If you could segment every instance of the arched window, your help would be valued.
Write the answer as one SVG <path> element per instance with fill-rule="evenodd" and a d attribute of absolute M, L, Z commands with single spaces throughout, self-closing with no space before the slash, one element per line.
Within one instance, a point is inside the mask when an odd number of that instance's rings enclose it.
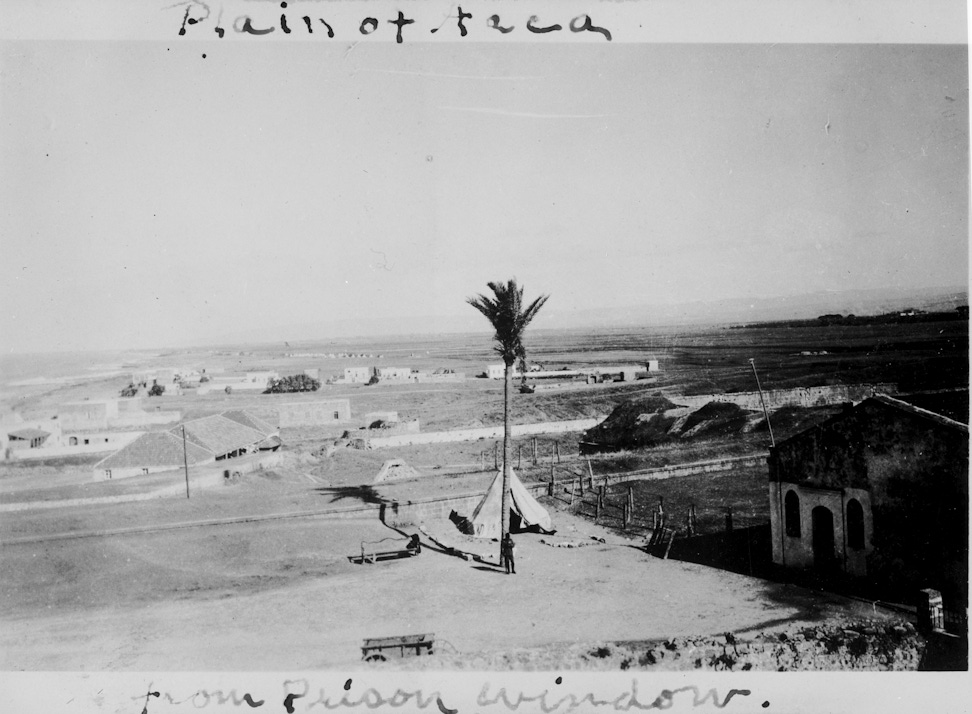
<path fill-rule="evenodd" d="M 863 508 L 859 501 L 855 499 L 851 499 L 847 504 L 846 510 L 847 526 L 847 543 L 849 548 L 856 549 L 863 549 L 865 545 L 865 538 L 864 515 Z"/>
<path fill-rule="evenodd" d="M 794 491 L 790 490 L 786 494 L 784 502 L 784 509 L 785 531 L 787 536 L 794 537 L 801 537 L 800 520 L 800 504 L 799 497 Z"/>

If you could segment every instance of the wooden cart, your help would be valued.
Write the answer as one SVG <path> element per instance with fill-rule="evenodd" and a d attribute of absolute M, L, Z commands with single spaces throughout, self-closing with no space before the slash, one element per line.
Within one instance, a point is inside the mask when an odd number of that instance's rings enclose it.
<path fill-rule="evenodd" d="M 434 633 L 426 634 L 397 636 L 391 637 L 365 639 L 362 648 L 362 657 L 365 662 L 379 662 L 394 658 L 403 658 L 409 656 L 433 655 Z"/>

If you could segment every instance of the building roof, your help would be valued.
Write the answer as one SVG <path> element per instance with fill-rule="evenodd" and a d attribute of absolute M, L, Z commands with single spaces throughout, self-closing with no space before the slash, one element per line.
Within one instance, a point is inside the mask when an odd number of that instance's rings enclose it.
<path fill-rule="evenodd" d="M 905 412 L 922 419 L 944 426 L 962 431 L 968 434 L 969 428 L 967 423 L 963 423 L 944 415 L 886 395 L 876 395 L 861 403 L 877 402 L 889 407 Z"/>
<path fill-rule="evenodd" d="M 181 426 L 185 427 L 187 438 L 217 455 L 221 455 L 254 445 L 263 440 L 267 434 L 222 415 L 215 415 L 186 422 L 170 431 L 173 435 L 181 436 L 182 431 Z"/>
<path fill-rule="evenodd" d="M 8 436 L 14 438 L 28 440 L 50 436 L 50 433 L 36 428 L 24 428 L 8 433 Z"/>
<path fill-rule="evenodd" d="M 148 432 L 96 464 L 94 468 L 97 470 L 117 468 L 147 468 L 167 466 L 177 467 L 183 465 L 184 461 L 192 465 L 214 459 L 213 453 L 187 440 L 184 455 L 182 439 L 169 432 Z"/>
<path fill-rule="evenodd" d="M 243 410 L 231 410 L 222 413 L 222 416 L 226 418 L 258 431 L 265 436 L 269 436 L 278 433 L 278 429 L 272 426 L 267 422 Z"/>
<path fill-rule="evenodd" d="M 895 395 L 895 399 L 908 403 L 912 405 L 965 424 L 969 423 L 969 391 L 966 387 L 961 389 L 937 390 L 904 395 Z"/>

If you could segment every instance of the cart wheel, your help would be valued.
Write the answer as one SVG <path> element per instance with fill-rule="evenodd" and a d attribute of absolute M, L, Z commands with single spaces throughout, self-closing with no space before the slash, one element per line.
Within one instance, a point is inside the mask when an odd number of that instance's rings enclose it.
<path fill-rule="evenodd" d="M 365 662 L 383 662 L 387 661 L 385 656 L 381 654 L 372 654 L 365 658 Z"/>

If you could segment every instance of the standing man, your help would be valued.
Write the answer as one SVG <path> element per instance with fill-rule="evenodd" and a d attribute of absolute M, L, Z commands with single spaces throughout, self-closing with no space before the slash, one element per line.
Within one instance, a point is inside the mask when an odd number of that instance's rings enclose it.
<path fill-rule="evenodd" d="M 503 550 L 506 566 L 506 570 L 507 574 L 515 574 L 515 562 L 514 558 L 515 554 L 515 544 L 510 534 L 507 533 L 503 542 Z"/>

